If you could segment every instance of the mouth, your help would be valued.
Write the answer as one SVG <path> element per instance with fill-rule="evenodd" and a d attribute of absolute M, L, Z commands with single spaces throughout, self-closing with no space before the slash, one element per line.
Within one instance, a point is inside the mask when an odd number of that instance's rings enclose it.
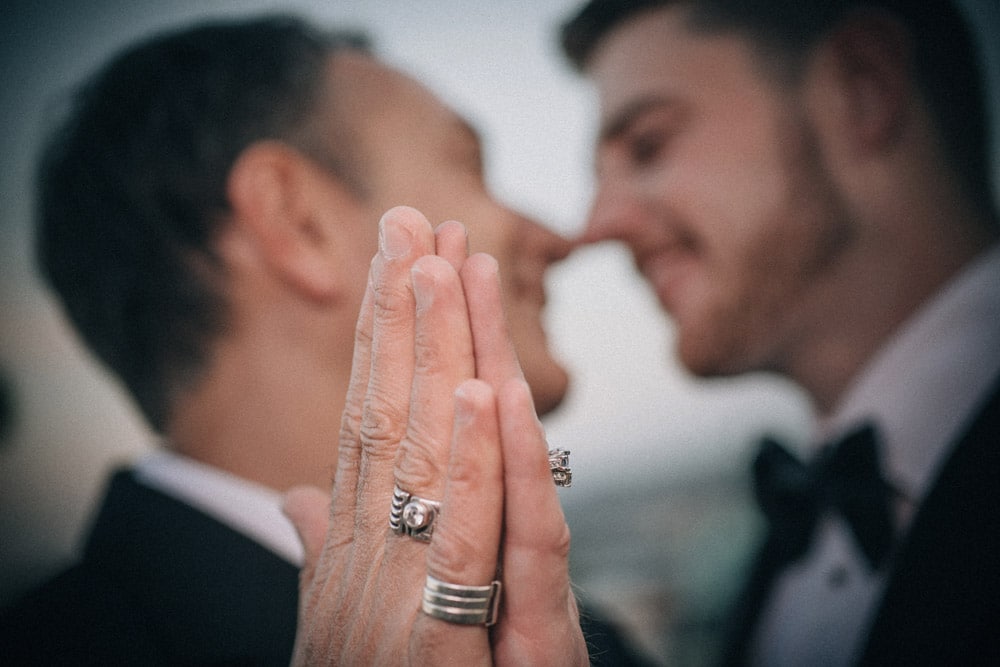
<path fill-rule="evenodd" d="M 692 272 L 693 252 L 683 244 L 672 244 L 648 252 L 636 257 L 636 266 L 656 295 L 664 309 L 672 314 L 678 305 L 681 293 Z"/>

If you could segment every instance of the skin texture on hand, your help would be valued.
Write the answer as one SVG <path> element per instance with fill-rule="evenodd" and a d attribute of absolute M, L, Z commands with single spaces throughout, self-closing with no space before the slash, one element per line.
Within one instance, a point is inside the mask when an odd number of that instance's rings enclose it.
<path fill-rule="evenodd" d="M 504 319 L 496 261 L 485 255 L 466 256 L 465 232 L 458 223 L 445 223 L 434 231 L 420 212 L 400 206 L 384 214 L 380 228 L 380 249 L 373 262 L 357 329 L 353 370 L 343 419 L 332 499 L 316 489 L 296 489 L 288 494 L 285 507 L 305 546 L 306 558 L 302 574 L 299 625 L 293 664 L 496 665 L 589 664 L 568 575 L 569 534 L 551 478 L 544 436 L 516 358 Z M 421 613 L 420 601 L 427 574 L 452 584 L 483 585 L 498 577 L 504 584 L 499 619 L 494 627 L 456 625 Z M 395 483 L 409 493 L 443 503 L 431 542 L 425 543 L 392 533 L 387 522 Z"/>

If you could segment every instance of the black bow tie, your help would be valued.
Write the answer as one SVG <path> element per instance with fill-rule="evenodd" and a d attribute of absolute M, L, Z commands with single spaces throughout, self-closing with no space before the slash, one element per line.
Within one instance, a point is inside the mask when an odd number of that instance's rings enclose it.
<path fill-rule="evenodd" d="M 805 554 L 813 537 L 818 517 L 828 510 L 839 512 L 849 525 L 858 545 L 874 570 L 885 562 L 894 541 L 893 523 L 891 511 L 892 489 L 881 476 L 879 469 L 877 436 L 873 427 L 865 426 L 837 443 L 823 448 L 815 459 L 806 465 L 800 462 L 778 443 L 770 439 L 765 439 L 754 463 L 755 492 L 759 504 L 770 521 L 774 544 L 783 560 L 790 563 Z"/>

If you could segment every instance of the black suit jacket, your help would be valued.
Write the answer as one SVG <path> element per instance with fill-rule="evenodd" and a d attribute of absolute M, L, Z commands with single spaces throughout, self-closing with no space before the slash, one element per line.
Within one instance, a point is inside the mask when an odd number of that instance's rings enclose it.
<path fill-rule="evenodd" d="M 289 665 L 294 640 L 298 597 L 298 569 L 258 544 L 186 504 L 137 482 L 130 471 L 119 471 L 113 477 L 80 561 L 0 616 L 0 665 Z M 594 665 L 641 666 L 651 664 L 629 646 L 617 628 L 592 611 L 581 607 L 582 624 Z"/>
<path fill-rule="evenodd" d="M 80 562 L 40 588 L 4 614 L 0 628 L 0 662 L 13 665 L 170 665 L 203 664 L 288 665 L 294 639 L 297 608 L 298 569 L 255 542 L 184 503 L 138 483 L 127 470 L 114 474 Z"/>
<path fill-rule="evenodd" d="M 884 594 L 865 642 L 860 665 L 1000 665 L 1000 385 L 999 381 L 948 457 L 922 503 L 892 565 Z M 749 641 L 776 574 L 776 551 L 773 539 L 767 536 L 732 618 L 731 630 L 723 661 L 725 665 L 744 665 Z"/>

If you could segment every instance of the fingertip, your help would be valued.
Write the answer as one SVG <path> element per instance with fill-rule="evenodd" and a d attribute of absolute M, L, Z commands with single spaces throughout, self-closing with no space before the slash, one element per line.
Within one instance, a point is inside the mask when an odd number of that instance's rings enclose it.
<path fill-rule="evenodd" d="M 381 254 L 390 259 L 406 257 L 415 247 L 420 255 L 434 247 L 433 231 L 427 218 L 417 209 L 407 206 L 396 206 L 385 212 L 379 222 L 379 249 Z"/>
<path fill-rule="evenodd" d="M 321 552 L 329 524 L 330 504 L 330 494 L 315 487 L 301 486 L 290 489 L 284 496 L 281 509 L 292 524 L 302 545 L 304 558 L 304 571 L 309 575 Z"/>
<path fill-rule="evenodd" d="M 458 272 L 468 256 L 468 236 L 466 228 L 462 223 L 452 220 L 441 224 L 435 230 L 436 254 L 448 261 Z"/>
<path fill-rule="evenodd" d="M 300 486 L 289 489 L 284 495 L 281 507 L 282 512 L 297 528 L 316 515 L 318 510 L 322 510 L 324 517 L 329 507 L 330 499 L 329 494 L 316 487 L 310 486 Z"/>
<path fill-rule="evenodd" d="M 456 220 L 448 220 L 438 225 L 435 229 L 435 236 L 439 241 L 443 241 L 456 246 L 467 247 L 468 239 L 468 232 L 466 226 L 462 223 Z"/>
<path fill-rule="evenodd" d="M 380 225 L 391 223 L 409 226 L 410 225 L 430 225 L 428 219 L 417 209 L 413 207 L 405 205 L 398 205 L 387 210 L 382 216 L 380 220 Z"/>
<path fill-rule="evenodd" d="M 455 392 L 455 417 L 456 425 L 461 425 L 472 419 L 476 413 L 492 405 L 495 400 L 492 389 L 489 384 L 479 379 L 472 378 L 460 383 Z"/>
<path fill-rule="evenodd" d="M 499 274 L 499 264 L 495 257 L 486 253 L 479 252 L 471 255 L 465 262 L 462 267 L 463 276 L 487 278 L 493 278 Z"/>
<path fill-rule="evenodd" d="M 443 258 L 436 255 L 423 255 L 414 261 L 411 271 L 415 272 L 419 271 L 434 276 L 441 276 L 455 273 L 453 266 Z"/>
<path fill-rule="evenodd" d="M 434 255 L 424 255 L 415 260 L 411 268 L 411 283 L 413 287 L 418 315 L 425 311 L 433 305 L 436 292 L 440 289 L 444 293 L 451 292 L 464 308 L 464 300 L 461 299 L 462 289 L 458 275 L 453 265 L 447 259 Z"/>

